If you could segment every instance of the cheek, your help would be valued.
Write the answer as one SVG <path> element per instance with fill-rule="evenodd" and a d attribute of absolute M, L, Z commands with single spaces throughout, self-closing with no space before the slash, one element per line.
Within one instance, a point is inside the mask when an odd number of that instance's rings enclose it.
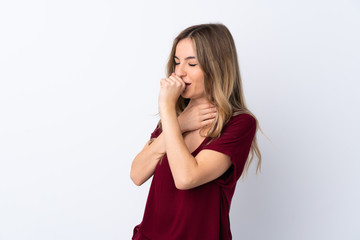
<path fill-rule="evenodd" d="M 198 78 L 195 85 L 195 88 L 197 92 L 203 92 L 205 90 L 204 79 L 202 78 Z"/>
<path fill-rule="evenodd" d="M 197 82 L 204 82 L 204 75 L 202 71 L 201 70 L 197 70 L 199 71 L 194 72 L 194 78 L 196 78 Z"/>
<path fill-rule="evenodd" d="M 198 73 L 198 79 L 197 77 L 198 81 L 198 84 L 202 87 L 204 87 L 204 76 L 201 72 L 199 75 Z"/>

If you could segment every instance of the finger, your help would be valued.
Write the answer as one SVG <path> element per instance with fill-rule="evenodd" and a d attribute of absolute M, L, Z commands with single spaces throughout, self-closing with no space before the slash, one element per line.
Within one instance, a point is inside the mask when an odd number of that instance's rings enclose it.
<path fill-rule="evenodd" d="M 208 108 L 200 110 L 200 114 L 203 115 L 211 113 L 217 113 L 217 109 L 215 108 Z"/>
<path fill-rule="evenodd" d="M 213 119 L 216 117 L 216 113 L 209 113 L 201 116 L 202 121 L 206 120 Z"/>
<path fill-rule="evenodd" d="M 160 82 L 160 86 L 165 86 L 166 82 L 167 83 L 166 79 L 161 79 Z"/>
<path fill-rule="evenodd" d="M 183 81 L 179 80 L 172 76 L 170 76 L 169 79 L 171 79 L 176 86 L 181 88 L 181 90 L 184 90 L 185 88 L 185 83 Z"/>
<path fill-rule="evenodd" d="M 216 108 L 216 106 L 212 104 L 208 103 L 203 104 L 199 105 L 200 110 L 201 109 Z"/>
<path fill-rule="evenodd" d="M 214 119 L 210 119 L 203 121 L 200 123 L 202 127 L 209 125 L 211 125 L 213 123 Z"/>
<path fill-rule="evenodd" d="M 175 78 L 179 81 L 185 86 L 185 81 L 179 76 L 175 74 L 177 73 L 172 73 L 172 75 L 171 76 Z"/>
<path fill-rule="evenodd" d="M 173 81 L 178 82 L 178 80 L 173 76 L 169 76 L 169 80 L 170 79 Z"/>
<path fill-rule="evenodd" d="M 173 73 L 172 77 L 173 76 L 179 80 L 179 81 L 184 82 L 184 80 L 180 77 L 174 73 Z"/>
<path fill-rule="evenodd" d="M 168 85 L 174 85 L 176 83 L 173 79 L 167 78 L 166 77 L 166 81 Z"/>
<path fill-rule="evenodd" d="M 169 78 L 182 85 L 185 85 L 184 81 L 181 79 L 174 76 L 170 76 Z"/>
<path fill-rule="evenodd" d="M 170 79 L 163 79 L 161 83 L 161 87 L 166 88 L 168 88 L 175 85 L 174 81 Z"/>

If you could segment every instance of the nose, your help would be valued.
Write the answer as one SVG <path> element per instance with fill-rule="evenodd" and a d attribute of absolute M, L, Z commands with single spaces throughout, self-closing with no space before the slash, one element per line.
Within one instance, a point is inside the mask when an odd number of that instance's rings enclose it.
<path fill-rule="evenodd" d="M 183 65 L 185 65 L 181 63 L 175 66 L 175 74 L 180 77 L 182 77 L 186 76 L 186 72 Z"/>

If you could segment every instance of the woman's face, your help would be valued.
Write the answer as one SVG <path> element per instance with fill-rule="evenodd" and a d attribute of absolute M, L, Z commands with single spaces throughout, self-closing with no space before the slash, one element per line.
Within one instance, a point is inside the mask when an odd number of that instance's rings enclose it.
<path fill-rule="evenodd" d="M 174 59 L 175 63 L 175 74 L 180 77 L 184 81 L 186 85 L 185 89 L 181 95 L 183 98 L 194 99 L 205 98 L 204 91 L 204 75 L 202 70 L 197 59 L 196 54 L 194 50 L 193 41 L 189 38 L 183 39 L 177 44 Z"/>

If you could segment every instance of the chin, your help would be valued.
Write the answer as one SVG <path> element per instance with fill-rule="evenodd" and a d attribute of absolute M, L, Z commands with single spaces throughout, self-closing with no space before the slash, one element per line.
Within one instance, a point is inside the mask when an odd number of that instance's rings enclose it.
<path fill-rule="evenodd" d="M 186 93 L 182 93 L 181 96 L 186 99 L 188 99 L 192 97 L 190 95 Z"/>

